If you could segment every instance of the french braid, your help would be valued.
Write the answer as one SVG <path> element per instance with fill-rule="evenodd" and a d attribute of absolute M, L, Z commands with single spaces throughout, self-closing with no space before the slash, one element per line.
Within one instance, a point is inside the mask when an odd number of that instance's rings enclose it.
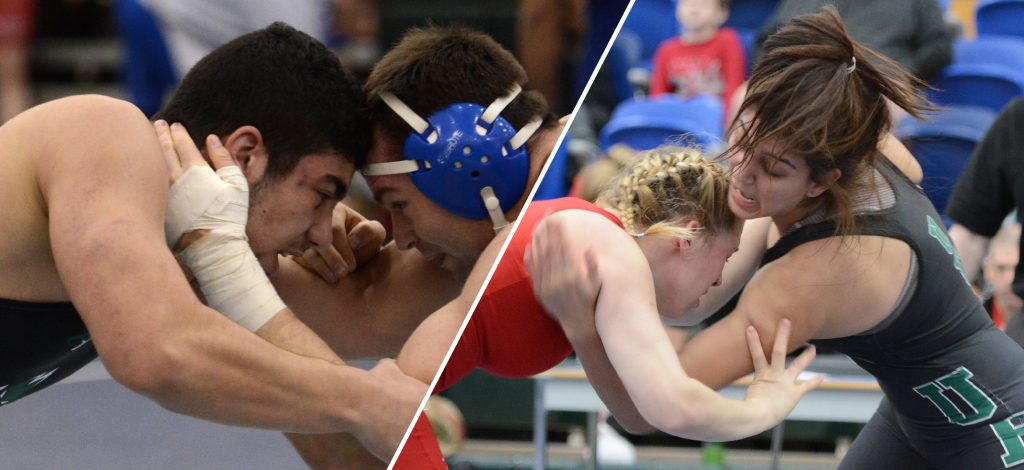
<path fill-rule="evenodd" d="M 640 154 L 632 164 L 625 168 L 615 182 L 602 194 L 602 198 L 609 203 L 618 211 L 627 232 L 635 237 L 650 236 L 672 236 L 693 239 L 696 235 L 695 231 L 680 226 L 685 222 L 694 219 L 710 237 L 721 232 L 733 230 L 736 219 L 728 207 L 729 180 L 723 167 L 691 148 L 673 147 L 661 147 Z"/>

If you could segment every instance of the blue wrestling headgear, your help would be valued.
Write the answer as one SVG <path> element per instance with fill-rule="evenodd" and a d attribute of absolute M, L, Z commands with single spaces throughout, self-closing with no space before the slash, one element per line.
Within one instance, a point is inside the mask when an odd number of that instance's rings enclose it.
<path fill-rule="evenodd" d="M 518 131 L 499 114 L 523 89 L 516 83 L 508 95 L 498 98 L 487 107 L 471 103 L 455 103 L 435 113 L 425 121 L 392 93 L 380 92 L 381 99 L 414 130 L 404 142 L 402 161 L 366 165 L 362 172 L 366 176 L 382 176 L 408 173 L 417 188 L 432 201 L 443 208 L 460 216 L 473 219 L 484 219 L 490 217 L 496 230 L 508 224 L 503 212 L 515 204 L 525 191 L 529 172 L 529 161 L 525 144 L 543 122 L 538 116 Z"/>

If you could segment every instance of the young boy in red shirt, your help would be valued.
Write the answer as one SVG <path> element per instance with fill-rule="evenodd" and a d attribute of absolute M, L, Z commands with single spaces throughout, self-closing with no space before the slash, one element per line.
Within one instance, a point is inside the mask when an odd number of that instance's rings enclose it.
<path fill-rule="evenodd" d="M 744 51 L 738 36 L 733 29 L 720 27 L 728 17 L 730 0 L 678 0 L 676 15 L 683 28 L 682 35 L 665 40 L 657 50 L 652 61 L 652 73 L 650 83 L 650 96 L 668 93 L 674 93 L 681 96 L 710 95 L 719 96 L 726 104 L 735 90 L 744 81 Z"/>

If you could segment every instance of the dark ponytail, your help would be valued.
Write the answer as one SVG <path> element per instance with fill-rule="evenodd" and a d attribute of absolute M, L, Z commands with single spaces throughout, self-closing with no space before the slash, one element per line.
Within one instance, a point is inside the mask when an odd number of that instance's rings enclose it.
<path fill-rule="evenodd" d="M 742 164 L 747 164 L 756 149 L 771 146 L 779 152 L 804 158 L 811 170 L 811 178 L 819 184 L 830 170 L 839 169 L 842 176 L 822 196 L 829 215 L 836 219 L 838 234 L 848 234 L 853 226 L 850 192 L 858 181 L 857 174 L 873 162 L 879 141 L 893 126 L 888 109 L 887 99 L 917 118 L 932 108 L 917 89 L 925 84 L 910 74 L 898 64 L 858 43 L 849 36 L 834 6 L 827 6 L 818 12 L 796 17 L 766 40 L 762 57 L 752 73 L 746 96 L 733 123 L 734 128 L 739 125 L 739 115 L 753 115 L 728 153 L 744 152 Z"/>

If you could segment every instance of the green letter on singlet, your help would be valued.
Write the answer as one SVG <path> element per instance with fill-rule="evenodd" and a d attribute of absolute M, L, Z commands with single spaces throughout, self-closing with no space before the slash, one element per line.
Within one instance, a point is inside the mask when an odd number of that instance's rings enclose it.
<path fill-rule="evenodd" d="M 948 254 L 952 255 L 955 267 L 969 287 L 970 286 L 970 282 L 964 271 L 961 261 L 951 241 L 945 233 L 930 215 L 926 215 L 929 235 L 936 239 Z"/>
<path fill-rule="evenodd" d="M 913 388 L 917 393 L 931 401 L 951 423 L 964 426 L 980 422 L 989 418 L 994 414 L 996 407 L 993 401 L 989 398 L 974 384 L 969 380 L 974 375 L 965 367 L 961 366 L 954 371 L 934 381 Z M 942 391 L 950 391 L 957 394 L 971 409 L 966 413 L 958 408 L 956 404 L 944 395 Z"/>
<path fill-rule="evenodd" d="M 1018 412 L 1005 420 L 989 425 L 1000 440 L 1005 451 L 1002 455 L 1002 459 L 1004 466 L 1008 468 L 1024 462 L 1024 441 L 1021 440 L 1024 435 L 1024 424 L 1019 425 L 1013 423 L 1017 421 L 1024 423 L 1024 412 Z"/>

